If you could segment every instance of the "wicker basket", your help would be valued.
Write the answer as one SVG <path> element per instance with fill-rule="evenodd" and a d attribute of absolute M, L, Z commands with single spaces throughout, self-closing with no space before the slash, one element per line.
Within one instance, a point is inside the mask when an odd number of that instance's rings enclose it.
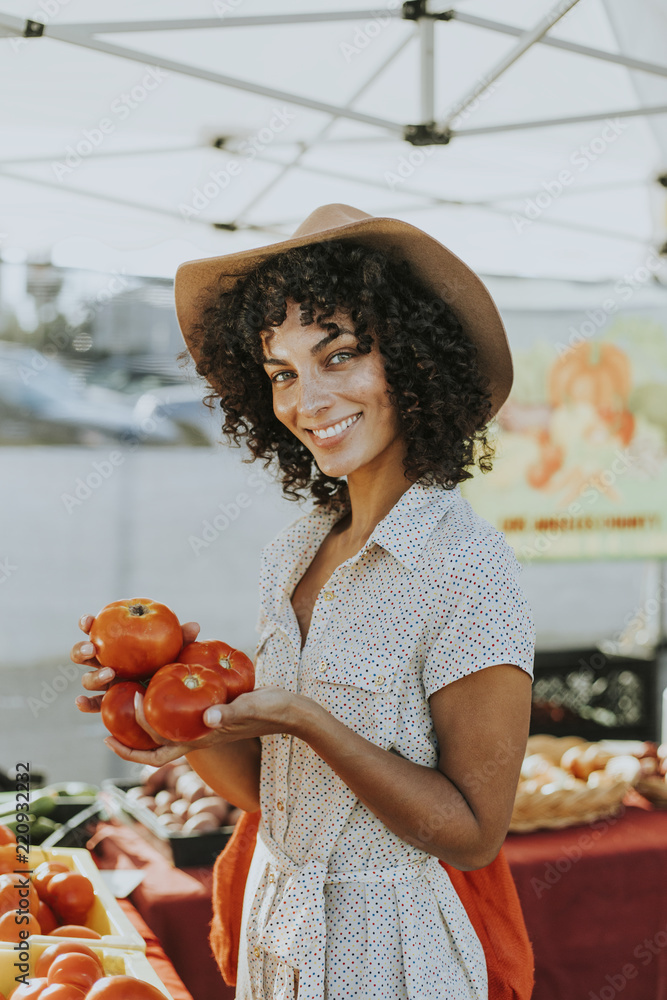
<path fill-rule="evenodd" d="M 513 832 L 527 832 L 542 828 L 561 828 L 587 823 L 618 812 L 621 808 L 623 798 L 634 783 L 618 776 L 604 775 L 603 771 L 593 772 L 599 776 L 591 781 L 583 781 L 571 775 L 559 775 L 552 781 L 542 782 L 549 772 L 536 758 L 535 763 L 538 777 L 521 781 L 518 788 L 509 830 Z M 526 758 L 538 753 L 556 768 L 566 750 L 575 745 L 587 746 L 587 741 L 577 737 L 559 738 L 547 735 L 536 735 L 528 738 Z"/>

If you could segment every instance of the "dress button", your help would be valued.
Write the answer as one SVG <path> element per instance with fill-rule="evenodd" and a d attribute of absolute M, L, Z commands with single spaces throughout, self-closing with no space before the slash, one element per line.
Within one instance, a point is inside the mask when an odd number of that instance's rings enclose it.
<path fill-rule="evenodd" d="M 327 664 L 324 660 L 320 662 L 319 667 L 319 672 L 325 672 L 327 668 Z"/>
<path fill-rule="evenodd" d="M 282 739 L 286 739 L 289 740 L 290 736 L 290 734 L 288 733 L 282 733 L 281 736 Z"/>
<path fill-rule="evenodd" d="M 284 805 L 282 801 L 283 800 L 278 800 L 276 804 L 278 809 L 282 811 L 283 809 L 284 811 Z"/>
<path fill-rule="evenodd" d="M 385 678 L 382 674 L 376 678 L 376 683 L 378 684 L 382 684 L 385 682 Z"/>
<path fill-rule="evenodd" d="M 334 599 L 334 592 L 329 590 L 324 592 L 324 596 L 325 600 L 329 601 Z"/>
<path fill-rule="evenodd" d="M 275 881 L 275 877 L 273 874 L 269 874 L 268 879 L 268 880 L 270 883 L 274 883 Z"/>
<path fill-rule="evenodd" d="M 259 957 L 260 955 L 260 948 L 256 946 L 253 949 L 255 957 Z"/>

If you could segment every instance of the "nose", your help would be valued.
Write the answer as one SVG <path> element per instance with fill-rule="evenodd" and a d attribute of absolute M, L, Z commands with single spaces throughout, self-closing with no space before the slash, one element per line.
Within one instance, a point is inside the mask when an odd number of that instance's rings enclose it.
<path fill-rule="evenodd" d="M 332 405 L 333 399 L 332 393 L 325 383 L 325 379 L 315 374 L 303 372 L 299 375 L 297 390 L 297 409 L 300 417 L 305 420 L 312 419 Z"/>

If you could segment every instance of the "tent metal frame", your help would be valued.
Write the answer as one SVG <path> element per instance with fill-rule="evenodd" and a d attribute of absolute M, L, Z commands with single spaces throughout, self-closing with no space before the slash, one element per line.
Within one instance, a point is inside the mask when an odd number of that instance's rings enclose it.
<path fill-rule="evenodd" d="M 28 41 L 42 36 L 139 63 L 159 66 L 165 70 L 313 110 L 330 116 L 329 121 L 310 140 L 299 142 L 299 153 L 287 163 L 261 154 L 256 158 L 277 164 L 281 168 L 240 213 L 244 214 L 265 196 L 291 168 L 323 172 L 301 162 L 310 148 L 327 140 L 330 127 L 341 118 L 380 129 L 383 135 L 359 136 L 356 141 L 402 139 L 414 145 L 445 145 L 454 138 L 556 126 L 623 117 L 666 114 L 667 106 L 616 109 L 582 115 L 455 129 L 451 124 L 534 45 L 540 44 L 667 78 L 667 67 L 623 55 L 550 37 L 549 32 L 580 0 L 561 0 L 533 27 L 528 30 L 453 9 L 433 11 L 432 0 L 405 0 L 401 5 L 385 10 L 310 11 L 291 14 L 238 15 L 198 18 L 160 19 L 137 21 L 110 21 L 52 24 L 0 12 L 0 35 Z M 176 30 L 231 29 L 238 27 L 373 20 L 379 16 L 412 21 L 415 27 L 345 104 L 337 105 L 245 80 L 108 41 L 99 35 Z M 442 121 L 435 123 L 435 21 L 454 21 L 517 38 L 517 43 L 449 109 Z M 419 45 L 419 74 L 421 123 L 404 124 L 356 110 L 352 105 L 415 37 Z M 434 204 L 476 205 L 506 215 L 511 213 L 487 201 L 471 202 L 456 201 L 405 186 L 404 194 L 425 200 L 424 208 Z M 24 176 L 5 167 L 44 161 L 44 156 L 0 162 L 0 173 L 18 180 L 50 187 L 49 182 Z M 176 213 L 69 187 L 73 194 L 99 198 L 173 217 Z M 599 229 L 543 218 L 542 223 L 601 235 Z M 242 227 L 238 218 L 226 223 L 192 220 L 200 224 L 233 230 Z M 231 135 L 216 145 L 233 155 Z M 637 243 L 636 238 L 625 234 L 606 232 L 601 234 Z M 347 177 L 352 181 L 377 187 L 377 183 L 362 177 Z M 132 156 L 137 150 L 115 154 Z M 156 154 L 175 150 L 155 150 Z"/>

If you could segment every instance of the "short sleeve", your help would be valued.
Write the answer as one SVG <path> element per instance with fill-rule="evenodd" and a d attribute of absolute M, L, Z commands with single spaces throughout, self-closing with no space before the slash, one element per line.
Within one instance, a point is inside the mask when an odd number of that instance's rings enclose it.
<path fill-rule="evenodd" d="M 426 656 L 423 669 L 423 683 L 427 699 L 437 690 L 466 675 L 487 666 L 506 663 L 517 665 L 532 677 L 535 645 L 535 630 L 531 610 L 518 580 L 521 568 L 512 549 L 500 533 L 491 536 L 477 535 L 467 544 L 454 564 L 445 570 L 442 585 L 444 605 L 438 625 L 440 629 Z"/>

